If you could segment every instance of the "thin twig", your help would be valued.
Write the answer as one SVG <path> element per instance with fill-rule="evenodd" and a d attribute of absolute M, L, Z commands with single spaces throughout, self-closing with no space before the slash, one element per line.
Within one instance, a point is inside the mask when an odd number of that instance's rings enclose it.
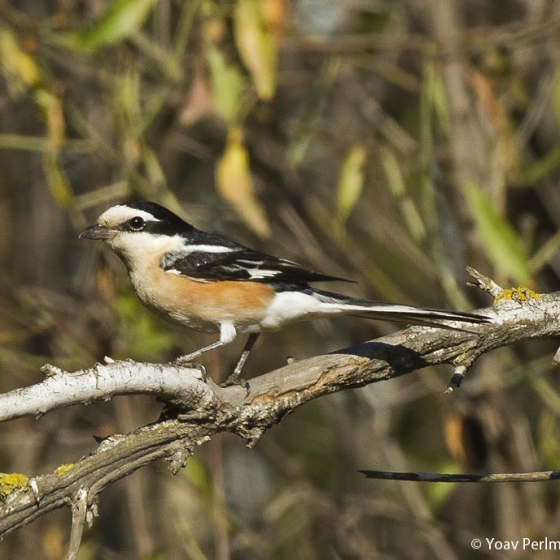
<path fill-rule="evenodd" d="M 86 521 L 88 492 L 83 488 L 82 488 L 77 491 L 72 503 L 72 524 L 68 550 L 66 560 L 77 560 L 80 546 L 82 540 L 84 525 Z"/>
<path fill-rule="evenodd" d="M 467 266 L 466 269 L 470 276 L 474 278 L 477 282 L 468 282 L 469 285 L 478 287 L 484 291 L 488 292 L 490 294 L 495 298 L 504 290 L 500 286 L 491 279 L 471 267 Z"/>
<path fill-rule="evenodd" d="M 417 472 L 395 472 L 362 470 L 358 470 L 368 478 L 375 479 L 426 482 L 444 482 L 448 483 L 467 482 L 490 483 L 513 482 L 540 482 L 560 479 L 560 471 L 548 471 L 517 473 L 472 474 L 467 473 L 461 474 L 441 474 Z"/>

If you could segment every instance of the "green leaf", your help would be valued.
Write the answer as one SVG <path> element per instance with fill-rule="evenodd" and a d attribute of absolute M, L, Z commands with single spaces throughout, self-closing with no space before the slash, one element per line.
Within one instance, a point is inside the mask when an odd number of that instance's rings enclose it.
<path fill-rule="evenodd" d="M 363 170 L 366 154 L 365 148 L 361 145 L 355 145 L 349 151 L 342 165 L 340 173 L 337 191 L 337 218 L 342 223 L 346 220 L 361 194 L 364 182 L 364 175 Z"/>
<path fill-rule="evenodd" d="M 447 100 L 447 96 L 443 80 L 440 74 L 433 74 L 432 91 L 432 97 L 433 111 L 435 119 L 435 124 L 439 132 L 444 138 L 448 138 L 450 134 L 450 121 L 449 110 Z"/>
<path fill-rule="evenodd" d="M 78 51 L 91 52 L 106 44 L 116 43 L 135 33 L 141 28 L 148 16 L 155 0 L 115 0 L 106 11 L 89 29 L 79 32 L 73 31 L 60 33 L 56 36 L 64 46 Z"/>
<path fill-rule="evenodd" d="M 522 242 L 509 222 L 497 214 L 490 199 L 477 185 L 470 183 L 465 186 L 464 191 L 472 214 L 475 220 L 475 225 L 480 242 L 489 258 L 500 273 L 506 275 L 519 284 L 525 284 L 529 282 L 531 277 L 528 266 L 526 253 Z"/>
<path fill-rule="evenodd" d="M 211 83 L 213 96 L 216 108 L 221 115 L 228 123 L 233 124 L 236 122 L 241 102 L 242 95 L 246 89 L 246 84 L 241 71 L 236 65 L 227 63 L 223 54 L 217 47 L 211 45 L 206 48 L 205 54 L 210 68 Z"/>
<path fill-rule="evenodd" d="M 549 151 L 546 155 L 526 169 L 518 178 L 519 181 L 523 183 L 531 184 L 536 182 L 548 175 L 560 165 L 560 146 L 556 146 Z"/>

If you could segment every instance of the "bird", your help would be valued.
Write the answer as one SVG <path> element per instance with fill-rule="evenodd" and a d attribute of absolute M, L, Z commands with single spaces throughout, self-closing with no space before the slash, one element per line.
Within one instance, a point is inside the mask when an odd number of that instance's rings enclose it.
<path fill-rule="evenodd" d="M 220 236 L 197 229 L 166 208 L 154 202 L 140 201 L 116 204 L 100 215 L 96 223 L 80 233 L 79 237 L 102 241 L 119 256 L 126 268 L 135 293 L 144 306 L 169 323 L 206 332 L 220 333 L 218 340 L 176 360 L 179 365 L 189 364 L 207 352 L 230 343 L 241 333 L 249 335 L 239 360 L 225 384 L 239 384 L 241 371 L 261 332 L 279 329 L 288 323 L 347 314 L 375 319 L 459 330 L 469 330 L 468 326 L 491 322 L 492 318 L 482 315 L 360 299 L 311 287 L 312 282 L 349 281 L 344 279 L 309 270 L 294 262 L 260 252 Z"/>

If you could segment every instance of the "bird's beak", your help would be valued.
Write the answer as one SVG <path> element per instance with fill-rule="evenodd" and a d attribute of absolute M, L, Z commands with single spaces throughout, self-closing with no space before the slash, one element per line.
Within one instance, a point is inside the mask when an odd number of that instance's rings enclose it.
<path fill-rule="evenodd" d="M 96 240 L 108 240 L 114 238 L 118 231 L 102 225 L 95 224 L 89 227 L 80 233 L 79 238 L 84 238 Z"/>

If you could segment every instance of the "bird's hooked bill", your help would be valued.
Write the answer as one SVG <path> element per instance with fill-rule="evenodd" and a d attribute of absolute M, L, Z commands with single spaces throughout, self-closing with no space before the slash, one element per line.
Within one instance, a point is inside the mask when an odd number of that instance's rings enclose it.
<path fill-rule="evenodd" d="M 85 238 L 89 239 L 100 240 L 111 239 L 116 235 L 117 231 L 108 227 L 96 224 L 87 228 L 79 234 L 79 238 Z"/>

